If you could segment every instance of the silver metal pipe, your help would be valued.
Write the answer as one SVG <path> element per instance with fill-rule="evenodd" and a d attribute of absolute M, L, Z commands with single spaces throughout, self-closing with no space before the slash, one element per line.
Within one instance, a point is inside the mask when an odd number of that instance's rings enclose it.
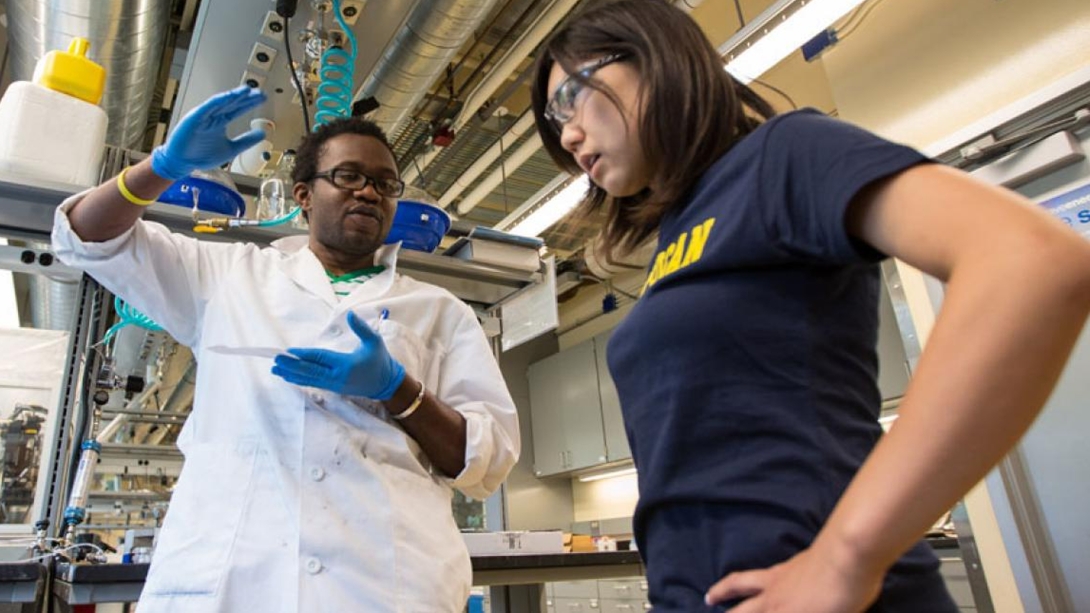
<path fill-rule="evenodd" d="M 421 2 L 414 8 L 405 25 L 394 39 L 355 98 L 373 97 L 382 105 L 369 116 L 393 138 L 405 120 L 427 93 L 438 77 L 443 74 L 450 61 L 491 10 L 497 0 L 432 0 Z"/>
<path fill-rule="evenodd" d="M 464 106 L 452 123 L 451 129 L 456 132 L 460 131 L 494 94 L 516 69 L 538 46 L 563 18 L 570 14 L 578 0 L 555 0 L 540 13 L 534 22 L 520 37 L 497 64 L 474 89 L 467 97 Z M 417 168 L 426 169 L 443 149 L 436 147 L 421 158 L 418 163 L 406 169 L 403 179 L 409 184 L 419 176 Z M 474 179 L 463 176 L 459 180 L 468 183 Z M 532 113 L 528 113 L 530 117 L 532 123 Z"/>
<path fill-rule="evenodd" d="M 79 283 L 54 280 L 35 274 L 28 274 L 27 279 L 29 292 L 28 301 L 31 325 L 36 329 L 70 330 L 74 323 L 76 304 L 79 292 Z"/>

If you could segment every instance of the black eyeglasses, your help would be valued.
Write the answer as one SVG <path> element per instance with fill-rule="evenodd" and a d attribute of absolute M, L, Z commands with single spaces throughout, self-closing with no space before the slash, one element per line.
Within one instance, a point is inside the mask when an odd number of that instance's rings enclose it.
<path fill-rule="evenodd" d="M 385 197 L 394 198 L 400 197 L 404 193 L 405 183 L 398 178 L 374 178 L 350 168 L 335 168 L 328 171 L 315 173 L 313 177 L 327 180 L 336 187 L 346 190 L 357 191 L 364 189 L 368 184 L 373 185 L 377 193 Z"/>
<path fill-rule="evenodd" d="M 625 54 L 611 54 L 595 60 L 564 79 L 556 89 L 544 112 L 545 117 L 554 122 L 558 129 L 574 117 L 574 110 L 576 99 L 586 86 L 583 81 L 590 78 L 596 71 L 608 65 L 625 59 Z M 576 74 L 581 79 L 575 79 Z"/>

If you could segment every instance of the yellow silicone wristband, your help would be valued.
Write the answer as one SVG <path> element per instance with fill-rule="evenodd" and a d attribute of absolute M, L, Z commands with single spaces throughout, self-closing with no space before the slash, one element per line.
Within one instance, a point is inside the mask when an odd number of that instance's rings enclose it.
<path fill-rule="evenodd" d="M 116 180 L 117 187 L 122 196 L 131 203 L 140 206 L 147 206 L 155 202 L 155 199 L 143 199 L 136 196 L 129 190 L 124 181 L 124 176 L 128 169 L 129 168 L 125 168 L 117 175 Z"/>

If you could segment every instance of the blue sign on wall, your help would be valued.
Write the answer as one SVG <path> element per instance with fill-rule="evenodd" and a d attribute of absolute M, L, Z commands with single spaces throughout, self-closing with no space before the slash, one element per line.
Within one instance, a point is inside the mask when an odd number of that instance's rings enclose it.
<path fill-rule="evenodd" d="M 1074 229 L 1083 236 L 1090 239 L 1090 183 L 1040 203 L 1049 211 Z"/>

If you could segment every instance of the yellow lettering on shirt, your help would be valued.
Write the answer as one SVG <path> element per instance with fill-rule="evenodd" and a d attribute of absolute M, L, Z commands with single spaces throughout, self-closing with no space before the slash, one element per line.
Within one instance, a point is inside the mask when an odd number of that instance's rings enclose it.
<path fill-rule="evenodd" d="M 692 239 L 687 250 L 681 266 L 686 266 L 697 261 L 701 258 L 704 247 L 715 221 L 715 218 L 710 218 L 702 224 L 692 229 Z"/>
<path fill-rule="evenodd" d="M 715 218 L 710 218 L 691 228 L 690 232 L 684 232 L 673 242 L 656 254 L 655 261 L 642 289 L 641 294 L 647 290 L 663 278 L 699 261 L 702 257 L 703 251 L 715 222 Z"/>
<path fill-rule="evenodd" d="M 658 278 L 662 276 L 665 265 L 665 252 L 661 252 L 656 255 L 655 263 L 649 276 L 641 292 L 644 291 L 656 282 Z"/>
<path fill-rule="evenodd" d="M 672 244 L 667 253 L 669 261 L 665 274 L 670 274 L 680 269 L 682 265 L 683 255 L 685 252 L 686 242 L 688 234 L 683 232 L 678 238 L 676 242 L 676 250 Z"/>

